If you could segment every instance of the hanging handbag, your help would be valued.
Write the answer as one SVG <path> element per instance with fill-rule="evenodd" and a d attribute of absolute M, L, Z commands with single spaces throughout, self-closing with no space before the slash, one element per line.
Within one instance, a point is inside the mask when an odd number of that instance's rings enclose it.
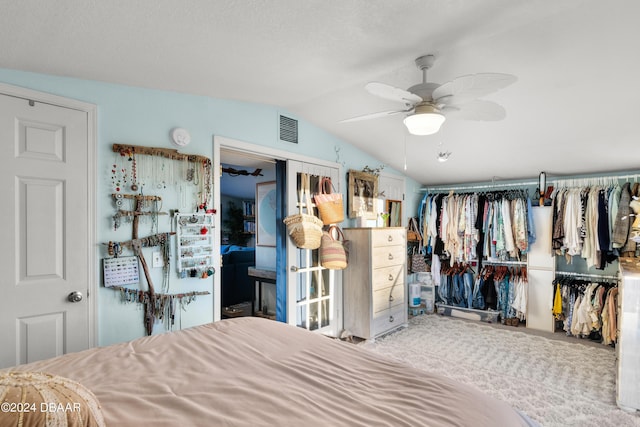
<path fill-rule="evenodd" d="M 409 221 L 409 225 L 407 231 L 407 241 L 410 242 L 418 242 L 422 240 L 422 239 L 418 226 L 417 221 L 415 217 L 411 217 Z"/>
<path fill-rule="evenodd" d="M 298 248 L 305 249 L 316 249 L 320 247 L 322 235 L 322 228 L 323 224 L 321 220 L 313 214 L 313 209 L 311 201 L 309 183 L 309 178 L 307 174 L 301 174 L 301 184 L 299 192 L 298 214 L 288 216 L 282 221 L 286 224 L 288 232 L 294 243 Z M 306 213 L 303 212 L 303 204 L 306 208 Z"/>
<path fill-rule="evenodd" d="M 335 270 L 341 270 L 347 267 L 348 263 L 348 251 L 347 247 L 348 243 L 345 239 L 341 229 L 337 226 L 333 225 L 328 228 L 328 230 L 323 232 L 319 254 L 320 265 L 325 268 Z M 337 237 L 334 239 L 333 232 L 335 229 Z"/>
<path fill-rule="evenodd" d="M 425 261 L 424 256 L 421 251 L 414 248 L 411 257 L 411 273 L 417 273 L 428 272 L 429 270 Z"/>
<path fill-rule="evenodd" d="M 318 209 L 319 215 L 325 225 L 328 225 L 342 222 L 344 219 L 343 195 L 340 193 L 334 193 L 331 178 L 327 177 L 321 177 L 319 183 L 319 191 L 313 198 Z"/>

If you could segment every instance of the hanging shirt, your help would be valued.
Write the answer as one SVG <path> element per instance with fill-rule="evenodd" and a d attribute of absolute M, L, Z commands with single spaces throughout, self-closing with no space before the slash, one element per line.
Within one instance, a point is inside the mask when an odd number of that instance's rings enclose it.
<path fill-rule="evenodd" d="M 582 226 L 582 215 L 580 189 L 570 189 L 566 191 L 565 196 L 563 223 L 564 227 L 563 247 L 570 256 L 580 255 L 582 252 L 582 240 L 580 236 L 580 230 Z"/>
<path fill-rule="evenodd" d="M 556 319 L 560 319 L 562 315 L 562 300 L 560 284 L 558 283 L 557 282 L 555 293 L 553 307 L 552 312 L 554 316 Z"/>
<path fill-rule="evenodd" d="M 502 204 L 502 214 L 504 234 L 505 245 L 505 249 L 511 257 L 515 257 L 515 246 L 512 227 L 511 208 L 511 202 L 507 199 L 503 199 Z"/>
<path fill-rule="evenodd" d="M 527 218 L 525 202 L 524 199 L 518 198 L 511 203 L 515 203 L 514 210 L 514 240 L 516 248 L 522 253 L 526 253 L 528 248 Z"/>
<path fill-rule="evenodd" d="M 527 223 L 528 243 L 528 247 L 535 243 L 536 239 L 536 233 L 532 209 L 531 198 L 527 197 Z"/>
<path fill-rule="evenodd" d="M 612 237 L 612 248 L 623 248 L 627 242 L 631 223 L 629 215 L 631 211 L 629 204 L 631 199 L 630 190 L 630 183 L 626 182 L 622 187 L 618 204 L 618 208 L 614 223 L 614 229 Z"/>

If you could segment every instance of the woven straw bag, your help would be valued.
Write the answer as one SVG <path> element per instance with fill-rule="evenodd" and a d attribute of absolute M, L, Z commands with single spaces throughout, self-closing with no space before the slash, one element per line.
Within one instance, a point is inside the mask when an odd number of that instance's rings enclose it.
<path fill-rule="evenodd" d="M 325 268 L 335 270 L 341 270 L 347 267 L 348 263 L 348 253 L 347 246 L 349 242 L 345 240 L 341 229 L 335 225 L 331 225 L 327 231 L 323 232 L 319 254 L 320 265 Z M 338 237 L 334 238 L 332 233 L 335 229 Z"/>
<path fill-rule="evenodd" d="M 311 201 L 309 186 L 309 178 L 307 174 L 301 174 L 301 189 L 299 192 L 299 213 L 288 216 L 283 220 L 287 227 L 288 232 L 294 243 L 298 248 L 305 249 L 315 249 L 320 248 L 323 222 L 313 214 L 313 209 Z M 303 199 L 305 203 L 307 213 L 303 213 Z"/>
<path fill-rule="evenodd" d="M 313 198 L 318 209 L 319 215 L 325 225 L 328 225 L 342 222 L 344 219 L 344 211 L 343 198 L 341 193 L 333 193 L 333 188 L 331 178 L 327 177 L 322 177 L 319 182 L 319 192 Z"/>

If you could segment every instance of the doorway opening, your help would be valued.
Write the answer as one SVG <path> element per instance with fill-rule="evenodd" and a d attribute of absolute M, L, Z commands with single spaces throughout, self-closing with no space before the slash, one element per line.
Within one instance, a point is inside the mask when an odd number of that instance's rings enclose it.
<path fill-rule="evenodd" d="M 216 260 L 216 273 L 214 277 L 214 321 L 226 317 L 250 315 L 265 315 L 273 319 L 275 303 L 275 320 L 288 323 L 333 336 L 337 334 L 342 323 L 341 303 L 341 274 L 337 271 L 326 271 L 318 262 L 318 249 L 298 249 L 289 235 L 283 220 L 286 216 L 298 213 L 306 205 L 301 197 L 300 175 L 331 178 L 336 191 L 340 191 L 341 166 L 337 163 L 320 160 L 282 150 L 265 147 L 214 135 L 213 150 L 214 207 L 219 214 L 214 217 L 219 237 L 215 242 L 220 248 L 222 265 Z M 237 182 L 240 177 L 252 177 L 244 186 L 248 203 L 242 203 L 245 199 L 235 200 L 234 204 L 242 209 L 242 215 L 236 210 L 236 221 L 241 215 L 249 228 L 254 227 L 254 235 L 249 237 L 247 245 L 233 248 L 253 252 L 255 267 L 247 266 L 246 274 L 249 278 L 247 293 L 242 296 L 244 305 L 227 310 L 230 292 L 222 287 L 238 282 L 228 278 L 229 257 L 224 257 L 224 252 L 228 252 L 232 243 L 225 234 L 230 214 L 225 210 L 229 200 L 227 196 L 241 194 L 230 189 L 227 182 Z M 330 285 L 322 287 L 317 286 L 319 274 L 327 277 Z M 255 211 L 252 225 L 251 213 L 244 218 L 244 208 L 252 206 Z M 251 262 L 251 256 L 245 254 L 244 262 Z M 325 313 L 315 321 L 315 313 Z"/>
<path fill-rule="evenodd" d="M 220 154 L 220 227 L 219 231 L 221 262 L 220 272 L 221 282 L 220 309 L 222 318 L 246 316 L 260 316 L 275 320 L 276 316 L 276 193 L 276 161 L 269 157 L 221 147 Z"/>

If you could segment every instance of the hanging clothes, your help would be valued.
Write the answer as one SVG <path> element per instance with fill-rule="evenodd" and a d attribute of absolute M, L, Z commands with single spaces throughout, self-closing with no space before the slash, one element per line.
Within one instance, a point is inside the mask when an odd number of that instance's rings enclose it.
<path fill-rule="evenodd" d="M 557 282 L 556 287 L 554 294 L 554 301 L 552 311 L 554 318 L 558 320 L 561 316 L 563 311 L 562 298 L 561 290 L 559 282 L 558 284 Z"/>
<path fill-rule="evenodd" d="M 590 339 L 594 341 L 601 342 L 605 345 L 614 345 L 616 340 L 617 296 L 618 291 L 617 283 L 599 280 L 595 282 L 578 278 L 559 277 L 555 280 L 553 285 L 555 289 L 553 308 L 553 313 L 556 320 L 564 320 L 563 329 L 567 335 Z"/>
<path fill-rule="evenodd" d="M 636 256 L 637 244 L 631 237 L 631 232 L 634 212 L 631 206 L 634 202 L 635 189 L 640 187 L 635 182 L 632 187 L 628 181 L 621 186 L 615 183 L 608 185 L 595 185 L 584 187 L 556 188 L 552 194 L 553 210 L 552 247 L 556 254 L 565 257 L 568 263 L 572 262 L 573 257 L 578 256 L 584 259 L 588 267 L 602 270 L 620 256 Z"/>
<path fill-rule="evenodd" d="M 421 203 L 418 216 L 425 243 L 426 253 L 433 253 L 449 259 L 450 267 L 456 262 L 467 262 L 484 259 L 517 260 L 528 251 L 530 243 L 535 240 L 535 236 L 530 233 L 532 221 L 530 211 L 531 202 L 524 191 L 514 190 L 483 193 L 472 193 L 456 194 L 452 192 L 445 194 L 425 194 Z"/>

